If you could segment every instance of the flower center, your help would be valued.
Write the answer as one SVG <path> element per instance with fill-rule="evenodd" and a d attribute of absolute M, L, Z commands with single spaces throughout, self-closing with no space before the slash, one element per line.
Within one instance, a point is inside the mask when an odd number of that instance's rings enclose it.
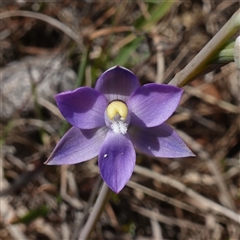
<path fill-rule="evenodd" d="M 113 101 L 108 105 L 108 106 L 106 110 L 106 114 L 110 121 L 110 127 L 113 131 L 114 133 L 119 134 L 126 134 L 128 127 L 127 119 L 128 115 L 128 109 L 127 105 L 124 102 L 117 100 Z"/>
<path fill-rule="evenodd" d="M 125 120 L 128 114 L 128 109 L 126 105 L 126 104 L 121 101 L 116 100 L 114 101 L 113 101 L 108 105 L 107 110 L 107 114 L 110 119 L 113 120 L 116 115 L 119 114 L 121 120 Z"/>

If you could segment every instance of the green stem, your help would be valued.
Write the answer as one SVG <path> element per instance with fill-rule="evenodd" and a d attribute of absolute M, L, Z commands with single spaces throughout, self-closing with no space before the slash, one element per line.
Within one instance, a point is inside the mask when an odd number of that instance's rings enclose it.
<path fill-rule="evenodd" d="M 230 37 L 238 31 L 239 31 L 240 25 L 240 9 L 239 9 L 220 30 L 206 45 L 189 63 L 185 68 L 175 75 L 175 77 L 171 80 L 169 84 L 181 87 L 185 86 L 187 84 L 203 71 L 209 63 L 209 62 L 220 48 L 228 41 Z"/>
<path fill-rule="evenodd" d="M 90 237 L 91 233 L 95 227 L 98 220 L 102 213 L 105 208 L 105 206 L 109 199 L 112 192 L 109 188 L 105 182 L 104 182 L 100 191 L 100 193 L 94 206 L 89 218 L 88 219 L 81 232 L 78 240 L 88 240 Z"/>
<path fill-rule="evenodd" d="M 86 68 L 89 55 L 90 51 L 90 47 L 88 45 L 87 48 L 86 47 L 85 51 L 82 56 L 80 63 L 78 74 L 77 80 L 75 84 L 75 87 L 79 87 L 82 86 L 85 73 Z"/>

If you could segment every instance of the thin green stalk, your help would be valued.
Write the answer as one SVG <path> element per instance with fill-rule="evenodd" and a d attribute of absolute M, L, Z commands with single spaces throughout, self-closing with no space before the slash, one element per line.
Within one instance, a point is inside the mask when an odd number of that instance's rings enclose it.
<path fill-rule="evenodd" d="M 171 80 L 169 84 L 181 87 L 185 86 L 187 84 L 202 72 L 204 72 L 208 64 L 210 64 L 210 61 L 214 56 L 227 41 L 229 41 L 229 38 L 233 36 L 240 28 L 240 9 L 239 9 L 220 30 L 206 45 L 189 63 L 185 68 L 175 75 L 175 77 Z"/>
<path fill-rule="evenodd" d="M 105 206 L 109 199 L 112 192 L 109 188 L 105 182 L 104 182 L 100 191 L 100 193 L 94 206 L 89 218 L 88 219 L 81 232 L 78 240 L 86 240 L 90 239 L 90 236 L 92 232 L 95 227 L 98 220 L 102 213 L 105 208 Z"/>
<path fill-rule="evenodd" d="M 75 87 L 79 87 L 82 86 L 86 68 L 88 59 L 89 58 L 90 48 L 91 47 L 87 46 L 84 53 L 83 53 L 80 63 L 78 74 L 77 80 L 75 84 Z"/>

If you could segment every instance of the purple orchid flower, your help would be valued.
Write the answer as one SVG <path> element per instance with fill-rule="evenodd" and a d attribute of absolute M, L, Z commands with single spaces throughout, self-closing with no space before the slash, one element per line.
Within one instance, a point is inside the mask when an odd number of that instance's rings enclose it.
<path fill-rule="evenodd" d="M 57 104 L 62 114 L 69 123 L 73 125 L 61 139 L 46 162 L 49 165 L 53 165 L 74 164 L 86 161 L 98 156 L 98 163 L 101 175 L 103 179 L 106 183 L 114 192 L 119 193 L 130 179 L 134 169 L 136 158 L 136 153 L 134 148 L 141 152 L 151 156 L 158 157 L 176 158 L 190 156 L 195 156 L 178 135 L 165 121 L 172 115 L 179 103 L 183 90 L 170 85 L 148 84 L 141 86 L 137 78 L 132 72 L 125 68 L 119 66 L 115 66 L 102 74 L 99 78 L 94 89 L 89 87 L 80 87 L 73 91 L 64 92 L 56 95 Z"/>

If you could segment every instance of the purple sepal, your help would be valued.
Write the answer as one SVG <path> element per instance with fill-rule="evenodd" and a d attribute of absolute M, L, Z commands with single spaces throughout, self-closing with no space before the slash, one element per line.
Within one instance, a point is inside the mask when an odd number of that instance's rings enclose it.
<path fill-rule="evenodd" d="M 133 144 L 137 150 L 148 155 L 156 157 L 175 158 L 187 157 L 196 155 L 188 148 L 184 142 L 179 136 L 168 124 L 164 123 L 159 126 L 150 128 L 138 127 L 133 127 L 129 129 L 129 134 L 131 141 L 132 139 Z"/>
<path fill-rule="evenodd" d="M 101 175 L 103 179 L 106 183 L 115 193 L 119 193 L 126 184 L 132 175 L 134 169 L 136 158 L 136 154 L 133 146 L 127 134 L 124 135 L 120 134 L 116 134 L 109 130 L 105 140 L 104 140 L 98 159 L 100 170 Z"/>
<path fill-rule="evenodd" d="M 146 84 L 139 88 L 132 94 L 128 100 L 127 104 L 131 113 L 131 124 L 140 126 L 145 127 L 154 127 L 159 125 L 166 121 L 173 113 L 177 107 L 181 98 L 183 91 L 182 89 L 172 86 L 161 84 L 163 85 L 153 84 Z"/>
<path fill-rule="evenodd" d="M 101 93 L 94 89 L 87 87 L 82 87 L 73 91 L 69 91 L 58 94 L 55 96 L 59 110 L 69 123 L 81 129 L 91 129 L 104 126 L 105 124 L 104 116 L 104 112 L 108 104 L 107 99 Z"/>
<path fill-rule="evenodd" d="M 102 143 L 106 136 L 108 129 L 107 127 L 100 128 L 88 130 L 81 130 L 75 127 L 71 127 L 65 134 L 61 139 L 56 146 L 48 159 L 44 164 L 51 165 L 63 165 L 74 164 L 86 161 L 96 157 L 99 153 Z"/>
<path fill-rule="evenodd" d="M 99 78 L 96 83 L 95 89 L 105 95 L 109 102 L 113 101 L 114 100 L 121 100 L 125 102 L 126 102 L 129 97 L 140 85 L 140 84 L 136 76 L 129 70 L 123 67 L 119 66 L 115 66 L 104 72 Z"/>

